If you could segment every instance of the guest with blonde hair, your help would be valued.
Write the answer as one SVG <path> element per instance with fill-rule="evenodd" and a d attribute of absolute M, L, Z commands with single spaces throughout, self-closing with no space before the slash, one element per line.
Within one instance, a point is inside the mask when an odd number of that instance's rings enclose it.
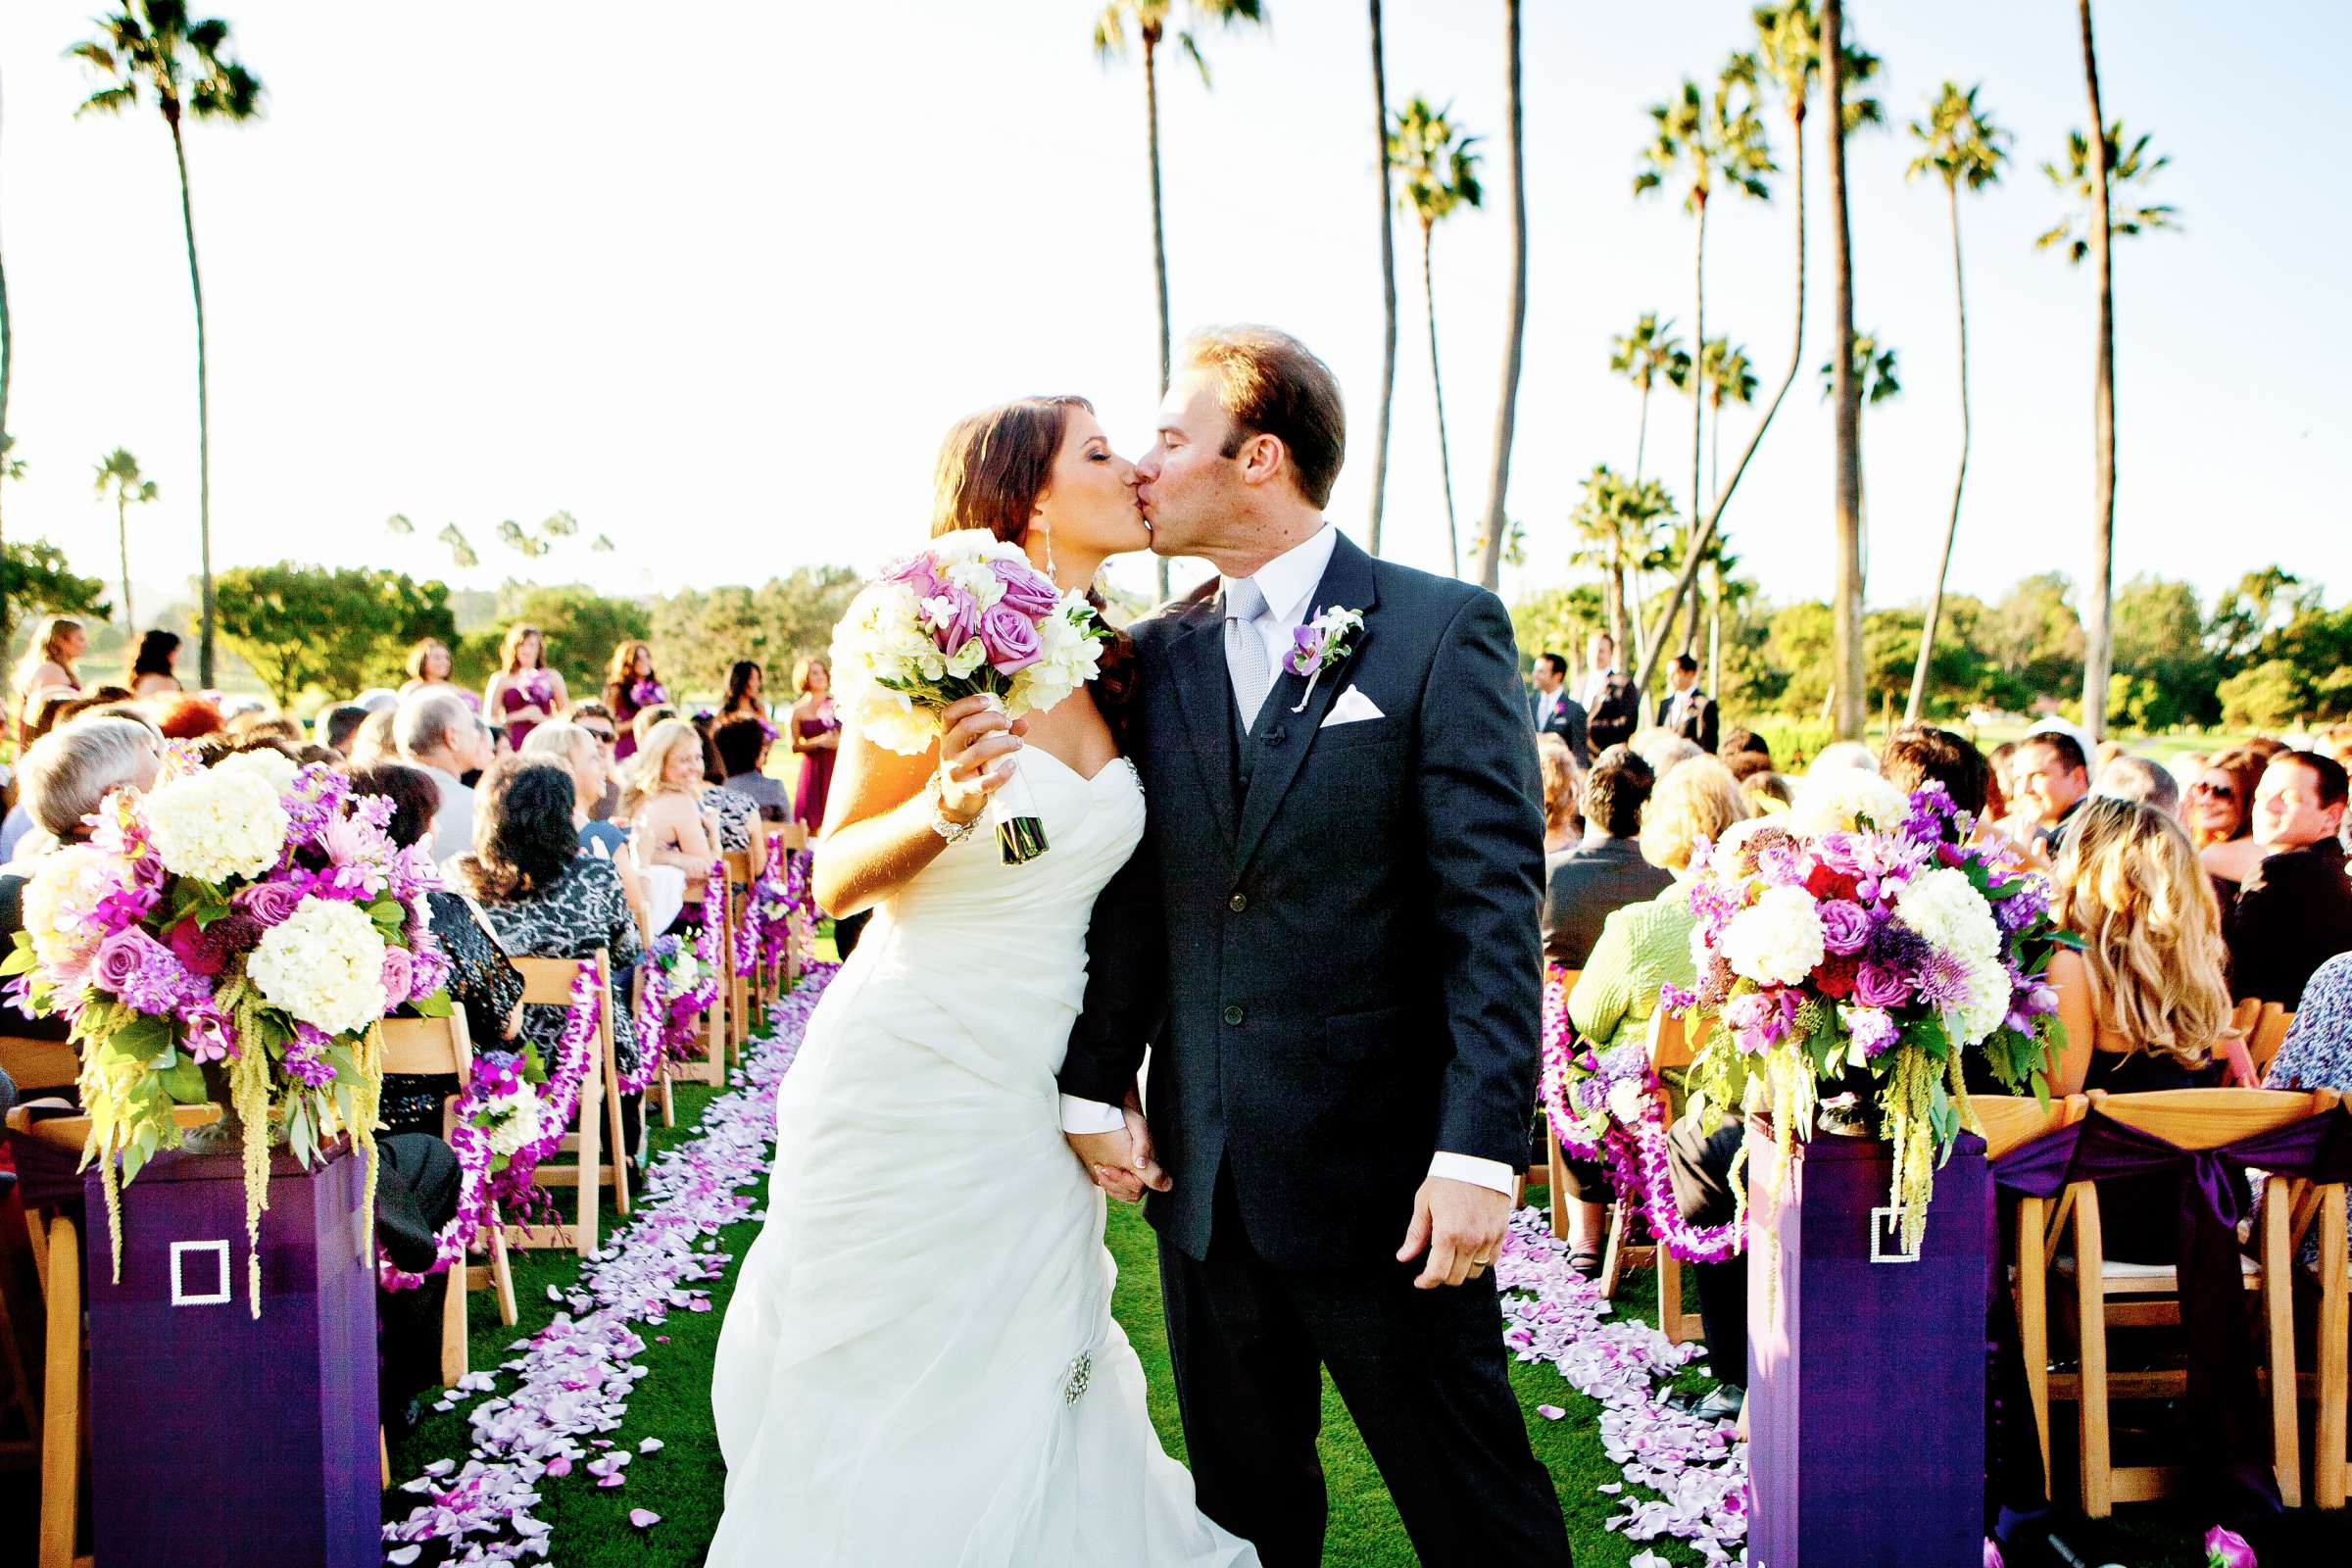
<path fill-rule="evenodd" d="M 650 727 L 628 766 L 618 815 L 630 825 L 635 858 L 646 866 L 674 868 L 685 875 L 686 906 L 677 919 L 699 924 L 703 911 L 700 901 L 707 876 L 720 854 L 717 822 L 703 804 L 704 762 L 701 737 L 689 722 L 671 717 Z"/>
<path fill-rule="evenodd" d="M 68 616 L 51 615 L 34 624 L 25 652 L 12 675 L 12 686 L 18 697 L 18 737 L 21 745 L 30 743 L 24 729 L 32 724 L 49 700 L 59 694 L 74 694 L 81 691 L 75 663 L 87 648 L 87 634 L 79 621 Z"/>
<path fill-rule="evenodd" d="M 2217 894 L 2227 903 L 2234 899 L 2239 886 L 2268 852 L 2253 837 L 2253 804 L 2269 757 L 2254 748 L 2233 747 L 2207 760 L 2188 782 L 2183 818 L 2204 868 L 2215 881 Z"/>

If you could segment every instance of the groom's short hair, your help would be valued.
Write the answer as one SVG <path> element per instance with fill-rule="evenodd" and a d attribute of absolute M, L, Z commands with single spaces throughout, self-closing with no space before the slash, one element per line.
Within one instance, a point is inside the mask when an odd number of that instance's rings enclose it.
<path fill-rule="evenodd" d="M 1327 505 L 1344 459 L 1346 436 L 1344 405 L 1337 379 L 1327 365 L 1296 338 L 1275 328 L 1246 325 L 1210 328 L 1195 334 L 1185 345 L 1184 364 L 1217 372 L 1220 404 L 1237 427 L 1222 455 L 1236 457 L 1243 442 L 1254 435 L 1271 435 L 1283 443 L 1302 497 L 1318 509 Z"/>

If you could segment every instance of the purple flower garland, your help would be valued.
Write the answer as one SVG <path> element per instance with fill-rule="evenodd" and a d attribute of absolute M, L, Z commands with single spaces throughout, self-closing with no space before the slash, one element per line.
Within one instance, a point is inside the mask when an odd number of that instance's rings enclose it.
<path fill-rule="evenodd" d="M 519 1091 L 523 1084 L 511 1054 L 487 1052 L 476 1057 L 448 1140 L 462 1169 L 457 1214 L 436 1233 L 434 1262 L 420 1274 L 402 1270 L 378 1245 L 378 1282 L 387 1290 L 416 1290 L 467 1254 L 484 1223 L 493 1223 L 502 1204 L 524 1205 L 533 1197 L 532 1177 L 537 1165 L 557 1150 L 576 1112 L 585 1078 L 598 1058 L 601 985 L 598 966 L 590 959 L 575 973 L 567 1016 L 546 1082 L 539 1091 L 539 1135 L 498 1162 L 490 1148 L 489 1131 L 481 1120 L 491 1100 Z"/>
<path fill-rule="evenodd" d="M 1744 1243 L 1744 1215 L 1716 1228 L 1695 1226 L 1684 1219 L 1673 1195 L 1667 1160 L 1666 1120 L 1658 1092 L 1660 1083 L 1643 1058 L 1628 1072 L 1626 1062 L 1607 1063 L 1588 1046 L 1579 1051 L 1566 1004 L 1563 970 L 1550 970 L 1544 992 L 1542 1098 L 1547 1120 L 1563 1151 L 1579 1158 L 1606 1160 L 1619 1203 L 1634 1202 L 1656 1242 L 1686 1263 L 1719 1263 L 1741 1252 Z M 1639 1093 L 1639 1120 L 1629 1125 L 1609 1106 L 1615 1083 L 1631 1083 Z"/>

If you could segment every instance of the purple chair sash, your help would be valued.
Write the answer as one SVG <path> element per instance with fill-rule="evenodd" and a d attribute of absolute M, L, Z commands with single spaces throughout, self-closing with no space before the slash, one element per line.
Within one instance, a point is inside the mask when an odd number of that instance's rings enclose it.
<path fill-rule="evenodd" d="M 2222 1518 L 2276 1512 L 2282 1506 L 2270 1461 L 2269 1418 L 2259 1390 L 2238 1259 L 2236 1227 L 2253 1205 L 2244 1176 L 2247 1167 L 2329 1183 L 2352 1180 L 2352 1108 L 2341 1107 L 2326 1116 L 2309 1117 L 2209 1152 L 2185 1150 L 2093 1110 L 2081 1122 L 2012 1151 L 1990 1167 L 1997 1187 L 2011 1196 L 2054 1199 L 2070 1184 L 2144 1175 L 2179 1176 L 2176 1257 L 2187 1356 L 2184 1415 L 2189 1431 L 2219 1434 L 2219 1463 L 2198 1470 Z M 2004 1338 L 2006 1291 L 1995 1284 L 1995 1342 Z"/>

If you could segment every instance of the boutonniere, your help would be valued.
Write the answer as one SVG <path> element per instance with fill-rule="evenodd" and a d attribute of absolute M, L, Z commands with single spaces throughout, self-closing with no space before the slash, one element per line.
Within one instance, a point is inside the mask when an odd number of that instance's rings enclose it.
<path fill-rule="evenodd" d="M 1298 704 L 1291 711 L 1302 711 L 1322 671 L 1346 658 L 1350 651 L 1348 638 L 1364 624 L 1361 611 L 1338 607 L 1327 610 L 1318 608 L 1314 615 L 1294 633 L 1294 647 L 1285 660 L 1286 668 L 1307 678 L 1307 687 Z"/>

